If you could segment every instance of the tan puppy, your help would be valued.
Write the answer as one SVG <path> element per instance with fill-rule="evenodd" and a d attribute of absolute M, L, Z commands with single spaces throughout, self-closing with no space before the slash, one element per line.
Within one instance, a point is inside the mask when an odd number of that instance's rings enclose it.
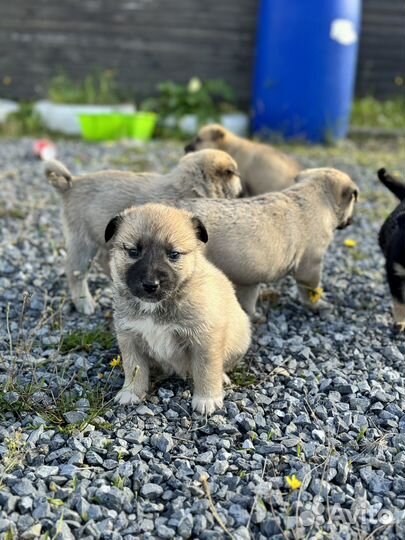
<path fill-rule="evenodd" d="M 95 307 L 94 302 L 88 288 L 87 277 L 91 262 L 98 252 L 104 270 L 108 273 L 108 252 L 105 248 L 104 233 L 107 223 L 121 211 L 133 205 L 162 199 L 173 200 L 189 197 L 238 197 L 242 189 L 236 163 L 227 153 L 215 150 L 205 150 L 182 158 L 176 168 L 166 175 L 151 173 L 138 174 L 118 171 L 104 171 L 73 177 L 63 165 L 55 160 L 45 164 L 47 178 L 61 195 L 63 202 L 63 223 L 67 252 L 66 271 L 73 301 L 77 310 L 85 314 L 93 314 Z"/>
<path fill-rule="evenodd" d="M 206 260 L 202 252 L 203 243 L 207 242 L 207 233 L 203 224 L 189 212 L 157 204 L 149 204 L 126 210 L 108 224 L 105 234 L 106 242 L 112 239 L 111 264 L 114 299 L 114 320 L 125 373 L 125 384 L 116 399 L 122 404 L 135 403 L 143 398 L 148 389 L 150 371 L 158 363 L 165 371 L 174 372 L 183 377 L 191 376 L 194 383 L 192 407 L 202 413 L 211 413 L 223 404 L 223 385 L 224 373 L 232 368 L 244 355 L 249 347 L 251 335 L 249 320 L 237 301 L 232 285 L 223 273 Z"/>
<path fill-rule="evenodd" d="M 230 154 L 237 162 L 240 172 L 245 196 L 255 196 L 263 193 L 282 190 L 292 185 L 296 176 L 302 168 L 295 160 L 270 146 L 245 139 L 235 135 L 218 124 L 212 124 L 204 127 L 199 131 L 196 138 L 184 148 L 187 153 L 205 148 L 213 148 L 223 150 Z"/>
<path fill-rule="evenodd" d="M 296 280 L 302 301 L 313 309 L 323 309 L 329 305 L 320 298 L 320 282 L 324 255 L 333 238 L 334 231 L 350 224 L 358 191 L 356 184 L 346 174 L 335 169 L 320 168 L 306 170 L 299 174 L 296 184 L 280 193 L 272 193 L 248 199 L 226 200 L 191 200 L 180 202 L 179 206 L 190 210 L 205 223 L 210 239 L 207 248 L 207 258 L 221 269 L 235 285 L 238 298 L 247 313 L 254 315 L 259 284 L 272 282 L 288 274 L 292 274 Z"/>

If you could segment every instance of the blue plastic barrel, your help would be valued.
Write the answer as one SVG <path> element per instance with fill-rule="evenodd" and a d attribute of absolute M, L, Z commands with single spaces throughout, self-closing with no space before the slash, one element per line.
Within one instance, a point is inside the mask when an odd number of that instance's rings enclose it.
<path fill-rule="evenodd" d="M 315 142 L 341 138 L 346 135 L 349 124 L 355 77 L 361 14 L 361 0 L 261 0 L 258 24 L 256 62 L 253 95 L 253 112 L 252 127 L 254 133 L 263 135 L 277 133 L 286 138 L 301 138 Z"/>

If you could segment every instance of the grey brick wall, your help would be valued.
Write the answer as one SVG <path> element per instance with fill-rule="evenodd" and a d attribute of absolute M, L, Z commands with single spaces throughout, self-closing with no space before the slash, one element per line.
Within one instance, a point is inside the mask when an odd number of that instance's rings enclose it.
<path fill-rule="evenodd" d="M 241 104 L 248 105 L 250 98 L 258 0 L 0 0 L 0 96 L 29 99 L 46 96 L 47 81 L 62 68 L 77 79 L 83 78 L 92 67 L 115 69 L 123 86 L 132 89 L 139 98 L 149 96 L 158 82 L 169 79 L 185 83 L 193 74 L 203 78 L 223 78 L 233 86 Z M 364 13 L 356 93 L 363 95 L 370 93 L 383 97 L 405 91 L 405 86 L 398 86 L 399 76 L 405 78 L 405 0 L 364 0 Z"/>

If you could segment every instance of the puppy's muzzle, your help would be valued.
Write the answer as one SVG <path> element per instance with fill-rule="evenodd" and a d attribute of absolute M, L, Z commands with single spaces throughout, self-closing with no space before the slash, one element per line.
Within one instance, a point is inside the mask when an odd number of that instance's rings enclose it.
<path fill-rule="evenodd" d="M 337 228 L 338 230 L 342 230 L 351 225 L 353 221 L 353 218 L 351 217 L 349 217 L 344 223 L 340 224 Z"/>
<path fill-rule="evenodd" d="M 195 147 L 194 144 L 191 143 L 187 144 L 184 148 L 184 150 L 186 154 L 191 152 L 195 151 Z"/>

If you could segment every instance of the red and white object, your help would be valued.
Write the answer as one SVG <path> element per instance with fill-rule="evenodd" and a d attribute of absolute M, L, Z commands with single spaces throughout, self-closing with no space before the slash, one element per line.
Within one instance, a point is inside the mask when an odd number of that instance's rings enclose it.
<path fill-rule="evenodd" d="M 34 142 L 33 149 L 34 155 L 40 159 L 45 160 L 56 159 L 56 146 L 49 140 L 45 139 L 41 139 Z"/>

